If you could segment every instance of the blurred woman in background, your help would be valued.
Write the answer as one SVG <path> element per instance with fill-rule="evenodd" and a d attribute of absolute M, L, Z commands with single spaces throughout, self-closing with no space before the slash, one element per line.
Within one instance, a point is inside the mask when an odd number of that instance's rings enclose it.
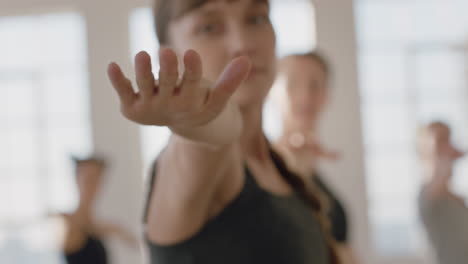
<path fill-rule="evenodd" d="M 419 210 L 421 219 L 423 223 L 429 239 L 435 250 L 439 264 L 461 264 L 468 263 L 468 210 L 464 198 L 459 196 L 451 189 L 450 184 L 452 183 L 454 166 L 457 161 L 464 156 L 464 153 L 458 149 L 452 144 L 451 137 L 451 131 L 448 125 L 442 122 L 432 122 L 425 126 L 420 130 L 418 146 L 420 157 L 422 162 L 425 179 L 419 198 Z"/>
<path fill-rule="evenodd" d="M 349 243 L 349 226 L 346 211 L 343 204 L 319 173 L 317 169 L 317 163 L 322 159 L 334 160 L 338 159 L 338 154 L 327 150 L 320 143 L 317 136 L 320 117 L 328 102 L 329 94 L 330 68 L 329 64 L 323 56 L 315 52 L 291 55 L 282 59 L 279 68 L 279 72 L 273 95 L 274 99 L 282 106 L 283 122 L 283 131 L 282 135 L 275 144 L 276 149 L 282 154 L 290 168 L 302 176 L 304 181 L 312 186 L 310 188 L 317 188 L 317 192 L 323 194 L 322 198 L 328 206 L 332 232 L 335 239 L 338 243 L 339 252 L 342 258 L 343 263 L 355 263 L 355 258 Z"/>
<path fill-rule="evenodd" d="M 99 222 L 95 217 L 93 212 L 97 195 L 101 186 L 106 165 L 103 160 L 93 157 L 83 159 L 78 159 L 74 158 L 76 176 L 76 180 L 79 196 L 79 204 L 77 209 L 73 213 L 61 215 L 65 229 L 63 240 L 63 251 L 67 264 L 104 264 L 109 263 L 108 258 L 108 253 L 105 246 L 104 239 L 114 236 L 118 237 L 131 246 L 135 246 L 137 242 L 134 237 L 119 226 L 109 223 Z"/>

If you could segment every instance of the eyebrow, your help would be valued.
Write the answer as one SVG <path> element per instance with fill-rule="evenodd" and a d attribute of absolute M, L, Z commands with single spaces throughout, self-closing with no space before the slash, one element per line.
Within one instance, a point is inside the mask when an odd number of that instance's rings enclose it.
<path fill-rule="evenodd" d="M 191 0 L 189 4 L 178 14 L 177 13 L 176 17 L 179 18 L 192 11 L 203 8 L 203 6 L 204 6 L 210 3 L 218 1 L 219 0 Z M 250 0 L 250 5 L 257 5 L 262 4 L 266 5 L 270 8 L 270 1 L 268 0 Z M 241 0 L 224 0 L 230 3 L 239 1 Z"/>
<path fill-rule="evenodd" d="M 181 8 L 179 12 L 175 14 L 175 18 L 179 18 L 194 10 L 199 9 L 209 2 L 211 2 L 214 0 L 190 0 L 190 3 L 185 6 L 185 8 Z M 178 2 L 180 6 L 181 4 L 182 6 L 181 2 Z M 188 1 L 186 0 L 181 0 L 184 1 Z"/>
<path fill-rule="evenodd" d="M 268 0 L 252 0 L 252 3 L 255 4 L 265 4 L 269 6 L 270 6 L 270 1 Z"/>

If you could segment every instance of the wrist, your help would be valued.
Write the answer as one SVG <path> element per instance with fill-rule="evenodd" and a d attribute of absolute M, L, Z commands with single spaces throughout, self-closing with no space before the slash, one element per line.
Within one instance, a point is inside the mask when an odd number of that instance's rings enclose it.
<path fill-rule="evenodd" d="M 214 146 L 221 146 L 229 144 L 240 138 L 243 126 L 242 116 L 239 107 L 235 104 L 229 101 L 223 111 L 213 119 L 204 124 L 191 126 L 187 125 L 171 126 L 169 127 L 174 134 L 189 140 Z"/>

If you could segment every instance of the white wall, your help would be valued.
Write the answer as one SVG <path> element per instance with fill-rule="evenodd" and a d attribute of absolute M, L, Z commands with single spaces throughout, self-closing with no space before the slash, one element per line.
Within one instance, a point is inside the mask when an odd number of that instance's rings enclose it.
<path fill-rule="evenodd" d="M 365 173 L 363 155 L 364 153 L 361 126 L 359 88 L 357 74 L 357 55 L 353 1 L 333 0 L 314 0 L 316 11 L 318 48 L 328 55 L 332 63 L 333 79 L 333 94 L 330 108 L 323 120 L 321 133 L 327 145 L 341 152 L 343 158 L 338 162 L 324 165 L 325 174 L 330 180 L 342 196 L 346 202 L 347 209 L 351 217 L 352 242 L 364 263 L 374 263 L 369 237 L 369 229 Z"/>
<path fill-rule="evenodd" d="M 106 77 L 106 69 L 109 62 L 116 61 L 129 71 L 130 67 L 129 59 L 128 24 L 127 16 L 128 10 L 123 4 L 116 1 L 101 1 L 83 1 L 83 9 L 88 25 L 88 41 L 89 63 L 93 135 L 95 151 L 99 153 L 103 153 L 110 158 L 112 162 L 107 184 L 102 196 L 102 200 L 98 207 L 103 217 L 114 219 L 122 223 L 136 234 L 142 234 L 141 223 L 143 194 L 141 153 L 138 127 L 123 118 L 119 111 L 118 100 Z M 118 243 L 113 243 L 113 259 L 118 260 L 113 263 L 140 263 L 138 252 L 127 248 Z M 111 5 L 112 16 L 106 16 L 103 20 L 102 15 L 109 11 Z"/>
<path fill-rule="evenodd" d="M 123 119 L 119 112 L 119 108 L 116 97 L 106 76 L 106 69 L 109 62 L 116 61 L 120 63 L 126 71 L 130 71 L 130 66 L 128 40 L 128 19 L 127 14 L 132 6 L 136 6 L 140 3 L 134 1 L 112 0 L 101 0 L 97 1 L 87 0 L 16 0 L 14 1 L 0 1 L 0 16 L 34 14 L 65 11 L 76 11 L 82 14 L 86 19 L 88 42 L 88 58 L 91 117 L 94 147 L 95 151 L 109 158 L 111 167 L 97 207 L 98 215 L 101 219 L 120 224 L 131 231 L 136 235 L 141 236 L 141 220 L 143 200 L 142 166 L 140 146 L 140 136 L 138 127 Z M 117 240 L 113 239 L 109 241 L 112 264 L 141 263 L 141 254 L 138 248 L 133 249 L 125 246 Z"/>

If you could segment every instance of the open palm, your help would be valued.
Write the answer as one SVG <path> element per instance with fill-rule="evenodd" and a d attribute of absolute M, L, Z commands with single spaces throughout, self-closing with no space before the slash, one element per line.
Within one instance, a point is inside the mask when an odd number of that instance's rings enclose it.
<path fill-rule="evenodd" d="M 232 60 L 215 83 L 203 79 L 202 61 L 197 52 L 190 50 L 185 53 L 183 60 L 185 70 L 180 78 L 178 61 L 175 52 L 170 49 L 161 49 L 160 54 L 160 69 L 158 81 L 153 75 L 150 56 L 145 52 L 141 52 L 135 56 L 135 65 L 136 79 L 138 90 L 135 92 L 129 79 L 125 77 L 117 63 L 110 63 L 108 70 L 108 75 L 114 88 L 119 96 L 123 115 L 130 120 L 140 124 L 184 128 L 189 128 L 204 125 L 218 116 L 222 111 L 232 95 L 248 75 L 251 66 L 248 57 L 240 57 Z"/>

